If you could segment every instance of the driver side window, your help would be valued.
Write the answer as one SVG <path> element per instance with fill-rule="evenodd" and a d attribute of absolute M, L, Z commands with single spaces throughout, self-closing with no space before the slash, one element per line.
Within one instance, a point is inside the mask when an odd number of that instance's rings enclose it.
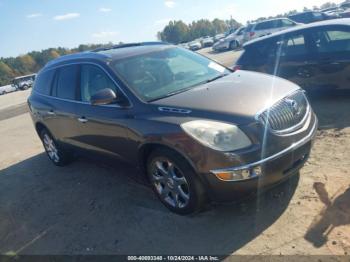
<path fill-rule="evenodd" d="M 98 67 L 93 65 L 82 65 L 81 68 L 81 79 L 80 83 L 81 89 L 80 87 L 81 93 L 81 101 L 86 102 L 90 102 L 91 97 L 99 91 L 106 88 L 112 89 L 117 95 L 117 89 L 115 85 L 112 81 L 104 71 Z"/>

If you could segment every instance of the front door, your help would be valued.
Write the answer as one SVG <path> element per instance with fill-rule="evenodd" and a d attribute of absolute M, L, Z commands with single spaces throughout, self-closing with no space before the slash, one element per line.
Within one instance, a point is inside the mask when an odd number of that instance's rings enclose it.
<path fill-rule="evenodd" d="M 127 132 L 127 125 L 130 118 L 130 107 L 125 105 L 125 100 L 126 98 L 116 84 L 103 68 L 97 65 L 91 64 L 81 64 L 80 89 L 80 98 L 81 102 L 77 104 L 78 110 L 79 132 L 79 136 L 78 140 L 80 147 L 87 150 L 91 150 L 100 153 L 107 153 L 122 159 L 123 160 L 127 160 L 128 156 L 128 148 L 129 142 Z M 91 96 L 95 94 L 98 90 L 109 88 L 115 92 L 120 101 L 124 100 L 121 106 L 118 102 L 108 105 L 93 106 L 90 102 Z"/>
<path fill-rule="evenodd" d="M 350 31 L 349 27 L 339 26 L 330 26 L 328 27 L 320 28 L 312 34 L 314 39 L 318 56 L 318 70 L 317 81 L 321 87 L 329 89 L 350 89 Z"/>

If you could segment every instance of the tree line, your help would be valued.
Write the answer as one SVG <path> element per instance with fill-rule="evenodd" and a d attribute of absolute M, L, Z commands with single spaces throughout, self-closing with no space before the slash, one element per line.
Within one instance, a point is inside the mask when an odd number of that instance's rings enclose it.
<path fill-rule="evenodd" d="M 231 17 L 231 20 L 225 20 L 215 19 L 211 21 L 207 19 L 203 19 L 187 24 L 180 20 L 178 21 L 171 21 L 165 26 L 163 30 L 157 33 L 158 39 L 164 41 L 175 44 L 183 43 L 192 41 L 198 38 L 206 36 L 214 36 L 217 34 L 226 32 L 230 29 L 234 29 L 242 26 L 241 24 Z M 298 13 L 298 10 L 292 10 L 283 14 L 279 14 L 275 16 L 263 17 L 247 22 L 251 23 L 269 19 L 284 17 Z M 310 9 L 306 7 L 303 8 L 303 11 L 319 10 L 337 6 L 334 2 L 327 2 L 319 6 L 314 6 Z"/>
<path fill-rule="evenodd" d="M 60 56 L 94 49 L 101 47 L 113 45 L 109 43 L 107 44 L 102 44 L 80 45 L 76 48 L 71 49 L 59 47 L 57 48 L 50 48 L 40 51 L 33 51 L 17 57 L 0 58 L 0 86 L 10 84 L 12 79 L 15 77 L 34 73 L 38 72 L 47 62 Z M 174 20 L 169 22 L 162 31 L 157 33 L 158 39 L 164 41 L 175 44 L 177 44 L 191 41 L 198 38 L 206 36 L 213 36 L 217 34 L 226 32 L 230 29 L 241 27 L 241 24 L 231 17 L 231 20 L 225 20 L 215 19 L 211 21 L 207 19 L 203 19 L 187 24 L 180 20 L 178 21 Z M 286 16 L 297 13 L 296 9 L 292 11 L 272 17 L 261 17 L 254 21 L 257 21 Z M 335 6 L 337 4 L 330 2 L 328 2 L 318 7 L 314 5 L 313 10 L 317 10 Z M 311 9 L 304 8 L 304 12 Z"/>
<path fill-rule="evenodd" d="M 231 18 L 230 20 L 225 20 L 215 19 L 211 21 L 207 19 L 203 19 L 187 24 L 180 20 L 178 21 L 174 20 L 169 22 L 162 31 L 157 34 L 158 39 L 164 41 L 175 44 L 189 42 L 195 39 L 206 36 L 214 36 L 217 34 L 223 33 L 232 28 L 236 28 L 242 25 L 235 20 Z"/>
<path fill-rule="evenodd" d="M 60 56 L 65 55 L 91 50 L 102 47 L 114 45 L 111 43 L 107 44 L 94 44 L 86 45 L 84 44 L 80 45 L 76 48 L 71 49 L 59 47 L 57 48 L 50 48 L 40 51 L 33 51 L 26 54 L 15 57 L 4 58 L 0 58 L 0 86 L 7 85 L 11 83 L 12 79 L 16 77 L 34 73 L 38 72 L 42 68 L 44 67 L 46 63 Z"/>

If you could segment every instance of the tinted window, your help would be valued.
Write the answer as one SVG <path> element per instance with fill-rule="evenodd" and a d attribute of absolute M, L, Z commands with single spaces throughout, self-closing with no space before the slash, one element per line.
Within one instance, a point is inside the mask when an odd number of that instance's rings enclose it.
<path fill-rule="evenodd" d="M 247 66 L 251 65 L 252 66 L 258 66 L 262 65 L 266 63 L 269 57 L 274 56 L 276 52 L 276 43 L 275 39 L 272 39 L 272 40 L 255 44 L 254 45 L 250 45 L 246 47 L 237 64 Z"/>
<path fill-rule="evenodd" d="M 294 26 L 295 25 L 292 21 L 285 19 L 281 20 L 280 19 L 281 26 L 284 27 Z"/>
<path fill-rule="evenodd" d="M 350 51 L 350 31 L 348 30 L 326 30 L 322 31 L 314 32 L 313 36 L 318 50 L 318 52 L 322 53 L 329 52 L 346 52 Z"/>
<path fill-rule="evenodd" d="M 323 19 L 323 14 L 318 12 L 314 12 L 316 13 L 313 13 L 314 18 L 318 20 Z"/>
<path fill-rule="evenodd" d="M 54 93 L 54 96 L 56 96 L 60 98 L 65 99 L 75 100 L 76 98 L 76 89 L 78 82 L 78 71 L 79 67 L 76 65 L 69 65 L 71 66 L 66 66 L 62 67 L 58 70 L 57 83 L 56 89 Z"/>
<path fill-rule="evenodd" d="M 46 95 L 48 95 L 50 94 L 52 82 L 54 74 L 54 70 L 50 70 L 39 74 L 36 79 L 34 86 L 34 90 L 39 93 Z"/>
<path fill-rule="evenodd" d="M 273 28 L 275 24 L 275 21 L 269 21 L 265 22 L 262 22 L 256 25 L 255 30 L 264 30 Z"/>
<path fill-rule="evenodd" d="M 286 36 L 284 40 L 283 39 L 283 44 L 281 52 L 281 56 L 289 56 L 304 55 L 307 53 L 307 49 L 306 49 L 304 36 L 301 34 L 297 35 L 291 36 Z"/>
<path fill-rule="evenodd" d="M 241 35 L 245 32 L 245 28 L 241 28 L 238 32 L 237 35 Z"/>
<path fill-rule="evenodd" d="M 113 90 L 116 94 L 117 93 L 117 89 L 114 83 L 113 82 L 103 70 L 96 66 L 90 65 L 82 65 L 81 70 L 81 100 L 85 102 L 90 102 L 91 97 L 95 94 L 100 90 L 108 88 Z"/>

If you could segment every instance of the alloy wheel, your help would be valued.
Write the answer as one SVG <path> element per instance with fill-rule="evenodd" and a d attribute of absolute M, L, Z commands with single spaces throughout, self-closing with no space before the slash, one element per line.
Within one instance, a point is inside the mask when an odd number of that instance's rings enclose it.
<path fill-rule="evenodd" d="M 46 151 L 50 159 L 56 163 L 58 163 L 60 160 L 58 153 L 58 150 L 54 141 L 48 134 L 44 134 L 43 139 L 43 143 Z"/>
<path fill-rule="evenodd" d="M 188 205 L 190 197 L 189 185 L 185 177 L 178 167 L 174 163 L 169 160 L 165 158 L 159 158 L 154 160 L 151 167 L 151 175 L 152 183 L 156 190 L 160 198 L 165 202 L 171 206 L 175 208 L 184 208 Z"/>

